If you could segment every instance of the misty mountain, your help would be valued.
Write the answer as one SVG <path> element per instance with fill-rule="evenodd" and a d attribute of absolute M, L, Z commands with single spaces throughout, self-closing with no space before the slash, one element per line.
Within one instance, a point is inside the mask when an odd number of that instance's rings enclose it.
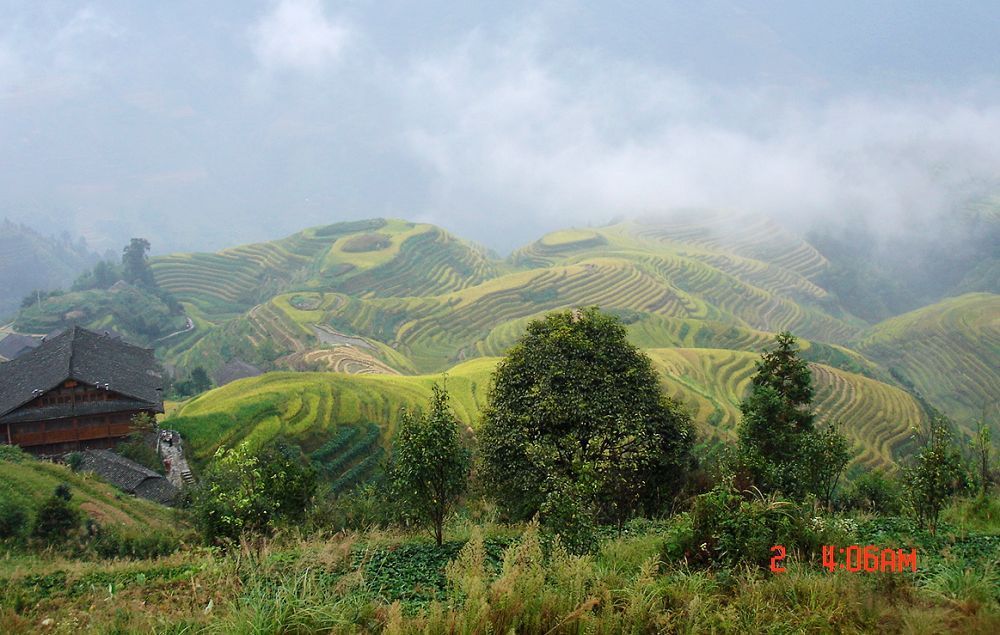
<path fill-rule="evenodd" d="M 36 290 L 46 291 L 68 287 L 80 274 L 99 260 L 99 256 L 91 250 L 83 239 L 73 240 L 69 234 L 64 232 L 58 236 L 46 236 L 24 225 L 14 223 L 4 219 L 0 225 L 0 319 L 14 316 L 26 295 Z"/>

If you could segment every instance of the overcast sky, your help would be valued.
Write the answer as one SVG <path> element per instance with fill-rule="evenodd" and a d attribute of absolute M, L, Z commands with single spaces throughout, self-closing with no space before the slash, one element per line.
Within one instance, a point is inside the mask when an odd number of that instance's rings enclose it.
<path fill-rule="evenodd" d="M 64 224 L 98 248 L 117 247 L 133 234 L 149 237 L 156 251 L 209 249 L 283 236 L 306 226 L 385 215 L 433 222 L 504 252 L 554 227 L 602 223 L 616 216 L 695 206 L 770 213 L 797 224 L 819 217 L 864 217 L 879 227 L 901 226 L 905 219 L 944 213 L 963 195 L 1000 177 L 1000 2 L 838 2 L 714 1 L 609 3 L 508 1 L 486 3 L 301 0 L 263 1 L 77 2 L 0 0 L 0 215 L 49 231 Z"/>

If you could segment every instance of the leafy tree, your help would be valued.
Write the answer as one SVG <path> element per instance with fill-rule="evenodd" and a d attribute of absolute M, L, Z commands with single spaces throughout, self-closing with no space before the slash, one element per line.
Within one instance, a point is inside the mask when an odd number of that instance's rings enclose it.
<path fill-rule="evenodd" d="M 258 538 L 269 534 L 283 521 L 300 522 L 316 490 L 316 473 L 305 460 L 298 448 L 279 441 L 267 450 L 255 452 L 245 443 L 230 449 L 219 449 L 194 494 L 192 505 L 197 523 L 207 541 L 219 543 L 234 542 L 243 537 Z"/>
<path fill-rule="evenodd" d="M 796 339 L 788 331 L 777 334 L 775 348 L 763 352 L 757 364 L 747 397 L 742 401 L 737 456 L 733 463 L 738 475 L 749 479 L 749 483 L 766 493 L 780 491 L 799 501 L 808 493 L 814 493 L 828 503 L 849 457 L 847 441 L 832 427 L 820 432 L 814 430 L 814 414 L 811 409 L 813 391 L 810 372 L 806 361 L 801 358 Z"/>
<path fill-rule="evenodd" d="M 817 430 L 809 434 L 812 440 L 805 443 L 802 461 L 809 491 L 815 494 L 828 509 L 832 507 L 833 496 L 841 476 L 851 457 L 848 440 L 831 425 L 821 430 Z"/>
<path fill-rule="evenodd" d="M 32 531 L 33 536 L 49 541 L 56 541 L 65 539 L 73 530 L 79 527 L 81 521 L 79 511 L 71 507 L 69 503 L 73 494 L 67 485 L 63 484 L 56 487 L 53 493 L 39 508 L 36 515 Z"/>
<path fill-rule="evenodd" d="M 938 517 L 950 498 L 961 489 L 964 475 L 961 455 L 948 421 L 939 414 L 931 421 L 923 446 L 914 458 L 913 464 L 905 470 L 908 494 L 917 519 L 922 525 L 927 524 L 932 534 L 936 533 Z"/>
<path fill-rule="evenodd" d="M 983 415 L 979 423 L 979 427 L 975 436 L 972 441 L 972 447 L 974 455 L 974 459 L 979 472 L 978 476 L 979 478 L 980 492 L 985 495 L 988 492 L 993 480 L 991 470 L 991 459 L 992 449 L 991 430 L 987 421 L 986 412 L 984 407 Z"/>
<path fill-rule="evenodd" d="M 403 411 L 393 451 L 390 472 L 393 484 L 399 498 L 409 510 L 429 526 L 439 547 L 443 540 L 443 525 L 447 515 L 467 488 L 470 465 L 470 453 L 461 443 L 457 421 L 449 406 L 449 395 L 445 389 L 435 384 L 429 412 L 420 416 Z"/>
<path fill-rule="evenodd" d="M 565 510 L 575 505 L 586 508 L 596 522 L 620 522 L 639 511 L 653 512 L 678 491 L 690 467 L 694 431 L 689 417 L 662 392 L 659 378 L 647 356 L 627 342 L 624 328 L 617 318 L 593 309 L 557 312 L 530 323 L 525 334 L 496 368 L 480 435 L 483 481 L 486 489 L 510 517 L 524 520 L 544 510 Z M 552 500 L 562 492 L 572 494 L 569 501 Z"/>
<path fill-rule="evenodd" d="M 156 288 L 156 284 L 151 267 L 148 262 L 147 253 L 151 247 L 149 241 L 143 238 L 132 238 L 129 244 L 123 250 L 122 262 L 124 279 L 131 284 L 152 290 Z"/>

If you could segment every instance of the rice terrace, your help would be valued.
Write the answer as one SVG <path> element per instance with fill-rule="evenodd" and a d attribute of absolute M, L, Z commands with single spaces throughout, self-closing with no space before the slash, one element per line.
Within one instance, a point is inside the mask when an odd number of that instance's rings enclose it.
<path fill-rule="evenodd" d="M 749 3 L 471 3 L 458 5 L 281 0 L 134 7 L 100 0 L 0 6 L 0 134 L 10 148 L 0 163 L 0 633 L 419 633 L 429 634 L 805 633 L 1000 633 L 1000 179 L 997 8 Z"/>

